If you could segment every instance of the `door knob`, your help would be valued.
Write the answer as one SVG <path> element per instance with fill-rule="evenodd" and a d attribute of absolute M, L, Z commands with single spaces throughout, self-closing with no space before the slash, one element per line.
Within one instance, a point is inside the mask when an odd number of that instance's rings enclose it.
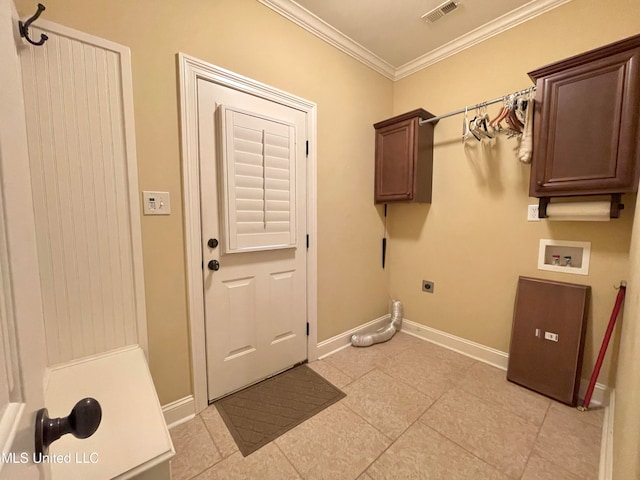
<path fill-rule="evenodd" d="M 214 238 L 210 238 L 207 243 L 208 247 L 213 249 L 217 247 L 219 243 L 217 239 Z"/>
<path fill-rule="evenodd" d="M 49 445 L 67 433 L 71 433 L 77 438 L 84 439 L 89 437 L 94 434 L 100 424 L 102 415 L 101 407 L 98 401 L 92 398 L 86 398 L 79 401 L 73 408 L 68 417 L 54 418 L 49 418 L 47 409 L 43 408 L 37 411 L 35 433 L 35 452 L 39 458 L 48 453 Z"/>
<path fill-rule="evenodd" d="M 218 261 L 216 260 L 212 260 L 208 262 L 208 268 L 213 271 L 218 271 L 220 267 L 220 265 Z"/>

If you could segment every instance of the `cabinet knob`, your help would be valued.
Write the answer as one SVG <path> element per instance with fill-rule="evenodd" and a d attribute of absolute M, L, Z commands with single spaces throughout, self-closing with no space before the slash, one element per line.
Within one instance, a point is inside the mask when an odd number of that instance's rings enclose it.
<path fill-rule="evenodd" d="M 538 182 L 537 180 L 537 185 L 540 186 L 544 185 L 543 184 L 543 182 L 539 180 Z"/>

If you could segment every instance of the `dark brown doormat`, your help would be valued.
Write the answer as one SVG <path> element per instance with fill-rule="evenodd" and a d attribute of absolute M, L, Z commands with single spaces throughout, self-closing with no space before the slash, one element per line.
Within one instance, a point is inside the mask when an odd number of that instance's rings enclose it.
<path fill-rule="evenodd" d="M 346 395 L 306 365 L 301 365 L 296 367 L 219 400 L 214 403 L 240 450 L 243 455 L 247 456 L 309 418 L 341 399 Z"/>

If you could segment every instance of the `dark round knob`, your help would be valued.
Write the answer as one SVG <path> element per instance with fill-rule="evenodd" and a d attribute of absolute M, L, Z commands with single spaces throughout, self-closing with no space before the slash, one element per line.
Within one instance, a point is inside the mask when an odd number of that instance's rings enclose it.
<path fill-rule="evenodd" d="M 214 238 L 210 238 L 207 243 L 208 247 L 213 249 L 217 247 L 219 243 L 217 239 Z"/>
<path fill-rule="evenodd" d="M 216 260 L 212 260 L 208 262 L 208 268 L 213 271 L 218 271 L 220 267 L 220 265 L 218 261 Z"/>
<path fill-rule="evenodd" d="M 68 422 L 71 433 L 77 438 L 85 439 L 91 436 L 97 429 L 101 421 L 102 413 L 100 404 L 94 398 L 85 398 L 77 403 L 72 410 L 68 418 Z"/>
<path fill-rule="evenodd" d="M 87 438 L 94 434 L 100 425 L 102 414 L 101 407 L 97 400 L 90 398 L 85 398 L 78 402 L 73 408 L 68 417 L 54 418 L 49 418 L 47 409 L 43 408 L 38 411 L 36 418 L 35 441 L 35 453 L 41 457 L 47 454 L 49 445 L 64 435 L 70 433 L 76 437 L 82 439 Z"/>
<path fill-rule="evenodd" d="M 541 181 L 537 181 L 537 185 L 540 186 L 542 186 L 543 182 Z"/>

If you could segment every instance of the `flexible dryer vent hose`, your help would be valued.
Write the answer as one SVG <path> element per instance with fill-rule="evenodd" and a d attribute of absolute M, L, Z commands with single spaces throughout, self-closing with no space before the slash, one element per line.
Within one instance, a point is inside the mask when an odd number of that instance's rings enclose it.
<path fill-rule="evenodd" d="M 397 300 L 392 300 L 392 312 L 389 324 L 372 333 L 368 333 L 359 335 L 352 335 L 351 340 L 352 345 L 356 347 L 367 347 L 379 343 L 385 342 L 391 339 L 397 331 L 401 330 L 402 322 L 402 306 L 401 302 Z"/>

